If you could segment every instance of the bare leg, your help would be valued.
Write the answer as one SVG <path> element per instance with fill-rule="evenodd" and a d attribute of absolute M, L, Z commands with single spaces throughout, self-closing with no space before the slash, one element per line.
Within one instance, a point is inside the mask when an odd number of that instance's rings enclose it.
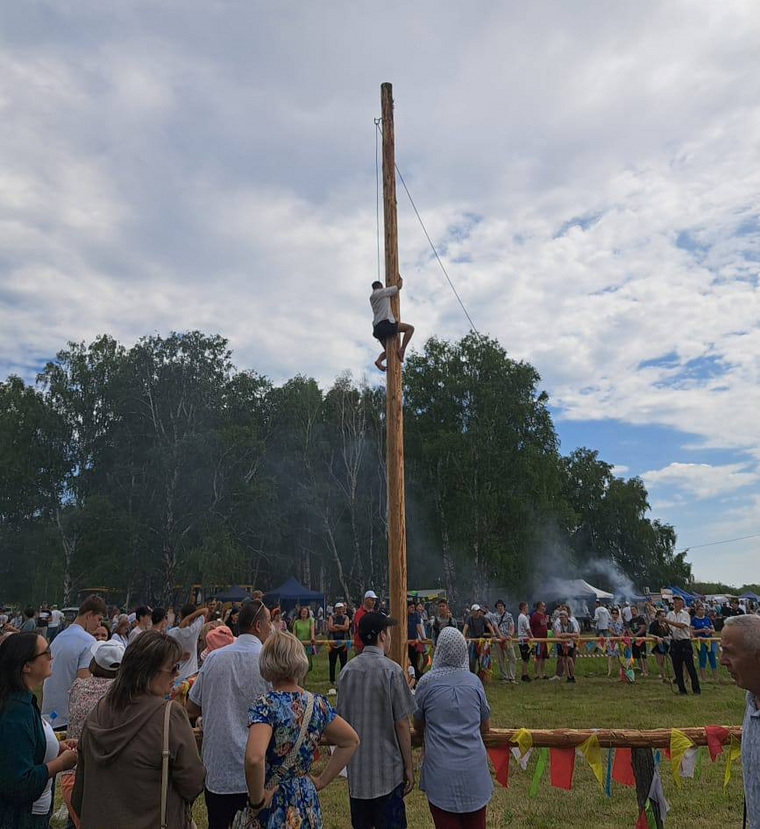
<path fill-rule="evenodd" d="M 378 369 L 384 372 L 387 370 L 386 366 L 384 365 L 386 358 L 386 352 L 387 351 L 383 350 L 375 362 Z"/>
<path fill-rule="evenodd" d="M 407 346 L 414 332 L 414 326 L 407 323 L 398 323 L 398 331 L 403 334 L 401 345 L 397 352 L 400 361 L 403 362 Z"/>

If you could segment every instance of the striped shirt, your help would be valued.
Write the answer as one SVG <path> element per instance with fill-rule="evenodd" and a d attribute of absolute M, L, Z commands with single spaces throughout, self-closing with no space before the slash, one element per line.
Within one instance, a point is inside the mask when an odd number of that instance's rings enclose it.
<path fill-rule="evenodd" d="M 414 701 L 400 666 L 385 656 L 381 648 L 367 645 L 361 654 L 354 658 L 341 670 L 338 681 L 337 712 L 353 726 L 362 741 L 347 766 L 350 798 L 373 799 L 389 794 L 404 780 L 403 759 L 394 724 L 412 715 L 415 710 Z"/>

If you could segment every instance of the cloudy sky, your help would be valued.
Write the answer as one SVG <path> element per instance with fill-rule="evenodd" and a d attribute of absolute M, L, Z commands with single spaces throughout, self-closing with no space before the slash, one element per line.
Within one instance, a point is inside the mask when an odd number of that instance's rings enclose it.
<path fill-rule="evenodd" d="M 755 0 L 525 3 L 395 2 L 266 3 L 248 0 L 49 0 L 0 6 L 0 377 L 14 372 L 28 378 L 69 339 L 86 340 L 107 331 L 129 345 L 142 334 L 196 328 L 228 336 L 238 364 L 281 380 L 302 371 L 328 383 L 344 368 L 360 376 L 372 368 L 368 284 L 376 274 L 375 129 L 381 81 L 395 84 L 397 159 L 425 222 L 478 329 L 497 337 L 513 356 L 535 363 L 550 394 L 563 451 L 591 445 L 623 475 L 641 475 L 649 487 L 654 516 L 674 523 L 698 578 L 760 583 L 760 538 L 705 547 L 699 545 L 760 533 L 760 172 L 760 7 Z M 407 285 L 402 314 L 425 336 L 461 337 L 469 328 L 400 190 L 400 258 Z"/>

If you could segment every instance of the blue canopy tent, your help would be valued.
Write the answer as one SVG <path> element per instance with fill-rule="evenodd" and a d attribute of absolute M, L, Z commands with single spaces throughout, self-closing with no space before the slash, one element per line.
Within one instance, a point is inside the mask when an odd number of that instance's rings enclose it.
<path fill-rule="evenodd" d="M 263 598 L 264 602 L 269 606 L 277 604 L 284 610 L 289 610 L 297 604 L 302 605 L 314 602 L 318 603 L 324 606 L 325 599 L 324 594 L 317 591 L 313 591 L 299 583 L 294 577 L 290 577 L 281 585 L 265 594 Z"/>
<path fill-rule="evenodd" d="M 741 599 L 749 599 L 753 601 L 760 601 L 760 596 L 752 591 L 743 593 L 738 597 Z"/>
<path fill-rule="evenodd" d="M 679 596 L 684 599 L 684 601 L 687 606 L 691 605 L 697 596 L 689 593 L 683 589 L 673 586 L 669 586 L 668 589 L 672 592 L 674 596 Z"/>
<path fill-rule="evenodd" d="M 218 601 L 225 602 L 241 603 L 251 599 L 251 595 L 243 588 L 238 585 L 230 585 L 230 586 L 216 594 L 215 597 Z"/>

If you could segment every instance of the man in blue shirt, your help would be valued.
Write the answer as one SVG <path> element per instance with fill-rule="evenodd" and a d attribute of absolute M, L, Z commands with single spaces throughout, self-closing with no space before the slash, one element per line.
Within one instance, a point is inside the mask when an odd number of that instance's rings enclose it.
<path fill-rule="evenodd" d="M 421 656 L 420 645 L 425 638 L 421 615 L 416 610 L 416 606 L 414 602 L 408 602 L 407 629 L 408 651 L 409 659 L 415 674 L 415 680 L 418 681 L 422 673 L 420 666 Z"/>

